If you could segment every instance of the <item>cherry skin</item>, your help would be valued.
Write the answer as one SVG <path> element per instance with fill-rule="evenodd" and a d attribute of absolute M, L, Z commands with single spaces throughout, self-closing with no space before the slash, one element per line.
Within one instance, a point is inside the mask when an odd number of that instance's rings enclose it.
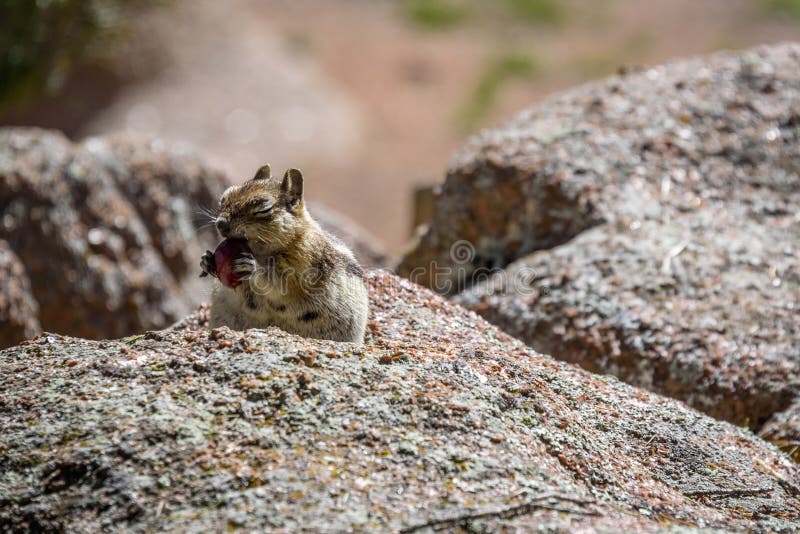
<path fill-rule="evenodd" d="M 228 287 L 234 288 L 241 284 L 238 274 L 234 270 L 234 261 L 237 259 L 250 252 L 246 240 L 229 238 L 222 241 L 217 247 L 214 253 L 214 258 L 216 267 L 217 275 L 222 284 Z"/>

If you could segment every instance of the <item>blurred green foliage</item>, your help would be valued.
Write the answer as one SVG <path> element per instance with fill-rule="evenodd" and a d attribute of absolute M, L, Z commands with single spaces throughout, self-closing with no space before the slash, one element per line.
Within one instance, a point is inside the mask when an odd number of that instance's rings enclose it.
<path fill-rule="evenodd" d="M 533 53 L 513 52 L 496 57 L 488 64 L 479 80 L 475 89 L 459 115 L 460 126 L 466 131 L 471 131 L 477 128 L 496 103 L 499 92 L 506 83 L 514 79 L 528 79 L 537 75 L 541 69 L 541 63 Z"/>
<path fill-rule="evenodd" d="M 490 2 L 478 0 L 406 0 L 402 3 L 406 17 L 416 26 L 433 30 L 440 30 L 453 28 L 473 19 L 479 20 L 492 19 L 508 22 L 519 22 L 529 24 L 557 24 L 563 21 L 565 12 L 562 0 L 502 0 Z"/>
<path fill-rule="evenodd" d="M 564 14 L 562 4 L 557 0 L 505 0 L 506 4 L 512 15 L 527 22 L 534 23 L 555 24 L 559 23 L 563 20 Z"/>
<path fill-rule="evenodd" d="M 800 0 L 767 0 L 767 6 L 770 10 L 786 14 L 800 19 Z"/>
<path fill-rule="evenodd" d="M 110 43 L 125 33 L 126 23 L 134 13 L 157 2 L 157 0 L 0 0 L 0 108 L 13 103 L 23 103 L 43 93 L 56 93 L 62 85 L 72 68 L 78 64 L 101 59 L 108 54 Z"/>
<path fill-rule="evenodd" d="M 463 22 L 469 17 L 470 13 L 466 5 L 462 2 L 458 2 L 451 0 L 406 0 L 405 5 L 405 10 L 410 21 L 418 26 L 430 29 L 444 29 L 456 26 Z"/>
<path fill-rule="evenodd" d="M 496 0 L 489 2 L 482 0 L 404 0 L 401 4 L 404 16 L 414 25 L 429 30 L 446 30 L 469 23 L 495 32 L 499 48 L 516 48 L 515 39 L 529 31 L 528 25 L 547 26 L 559 25 L 566 20 L 568 11 L 565 0 Z M 512 53 L 497 56 L 486 67 L 456 118 L 459 128 L 466 131 L 472 131 L 479 127 L 495 105 L 503 86 L 512 79 L 531 78 L 539 74 L 541 67 L 539 60 L 531 53 Z M 598 3 L 602 0 L 591 0 Z"/>

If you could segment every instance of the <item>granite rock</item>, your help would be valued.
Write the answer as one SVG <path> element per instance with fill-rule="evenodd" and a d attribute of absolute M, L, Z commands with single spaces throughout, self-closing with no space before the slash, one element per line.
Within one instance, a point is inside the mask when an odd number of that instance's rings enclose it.
<path fill-rule="evenodd" d="M 241 332 L 206 329 L 208 310 L 204 308 L 169 329 L 112 341 L 93 341 L 48 334 L 0 353 L 0 530 L 96 531 L 114 528 L 130 531 L 331 530 L 429 531 L 434 529 L 650 531 L 681 530 L 788 532 L 795 529 L 800 515 L 800 468 L 780 452 L 745 429 L 703 415 L 677 402 L 541 355 L 473 314 L 410 282 L 379 271 L 368 275 L 372 309 L 364 345 L 297 338 L 274 328 Z"/>
<path fill-rule="evenodd" d="M 23 340 L 31 338 L 41 332 L 41 327 L 38 320 L 38 305 L 32 295 L 30 283 L 24 268 L 19 259 L 10 248 L 7 242 L 0 240 L 0 284 L 0 348 L 14 345 Z"/>
<path fill-rule="evenodd" d="M 756 429 L 791 404 L 800 389 L 800 138 L 800 45 L 786 44 L 712 56 L 632 71 L 563 93 L 525 111 L 501 127 L 481 133 L 456 155 L 437 204 L 434 222 L 400 264 L 399 272 L 454 298 L 538 350 L 685 401 L 709 414 Z"/>

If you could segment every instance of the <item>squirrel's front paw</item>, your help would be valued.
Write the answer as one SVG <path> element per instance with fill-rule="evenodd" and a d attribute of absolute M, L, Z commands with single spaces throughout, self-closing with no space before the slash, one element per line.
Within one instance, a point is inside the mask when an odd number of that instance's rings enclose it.
<path fill-rule="evenodd" d="M 252 277 L 255 272 L 256 272 L 258 265 L 255 258 L 252 254 L 245 254 L 233 261 L 233 271 L 237 276 L 237 280 L 246 280 Z"/>
<path fill-rule="evenodd" d="M 200 264 L 201 268 L 201 272 L 200 277 L 204 277 L 209 275 L 213 276 L 217 276 L 217 273 L 215 260 L 215 256 L 213 252 L 207 250 L 203 256 L 202 256 Z"/>

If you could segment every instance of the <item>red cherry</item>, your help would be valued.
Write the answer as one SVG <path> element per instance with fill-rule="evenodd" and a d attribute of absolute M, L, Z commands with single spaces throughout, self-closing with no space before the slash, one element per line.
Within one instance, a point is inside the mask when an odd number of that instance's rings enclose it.
<path fill-rule="evenodd" d="M 234 288 L 240 284 L 239 275 L 234 272 L 234 261 L 246 254 L 251 252 L 245 239 L 224 239 L 217 247 L 214 253 L 214 257 L 217 275 L 222 284 L 229 287 Z"/>

